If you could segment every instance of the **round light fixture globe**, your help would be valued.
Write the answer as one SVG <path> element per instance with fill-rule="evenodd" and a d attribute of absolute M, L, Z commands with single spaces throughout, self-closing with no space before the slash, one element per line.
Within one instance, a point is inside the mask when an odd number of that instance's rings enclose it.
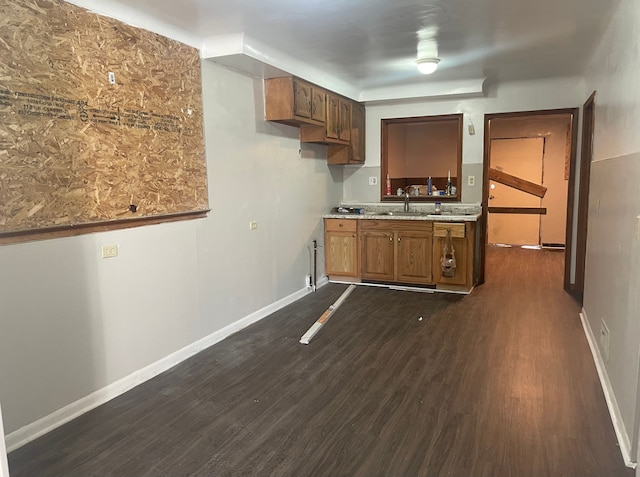
<path fill-rule="evenodd" d="M 420 59 L 416 61 L 417 69 L 423 74 L 431 74 L 435 72 L 438 66 L 440 60 L 436 58 L 431 58 L 427 59 Z"/>

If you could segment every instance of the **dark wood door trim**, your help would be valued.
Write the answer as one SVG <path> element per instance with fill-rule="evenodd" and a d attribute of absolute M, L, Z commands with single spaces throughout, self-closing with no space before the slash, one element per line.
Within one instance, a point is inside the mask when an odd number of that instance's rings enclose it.
<path fill-rule="evenodd" d="M 595 90 L 583 105 L 583 117 L 582 130 L 579 186 L 579 194 L 577 208 L 576 249 L 575 254 L 576 258 L 575 267 L 575 279 L 574 284 L 568 283 L 565 275 L 565 289 L 570 291 L 582 304 L 584 288 L 587 237 L 589 197 L 590 171 L 593 152 L 593 142 L 595 114 L 595 99 L 596 93 Z M 574 197 L 571 193 L 569 197 Z"/>
<path fill-rule="evenodd" d="M 511 214 L 546 215 L 547 211 L 547 208 L 525 207 L 488 207 L 488 213 Z"/>
<path fill-rule="evenodd" d="M 567 217 L 565 265 L 565 290 L 570 281 L 571 259 L 571 251 L 570 246 L 573 232 L 571 228 L 573 213 L 573 195 L 575 178 L 577 131 L 579 108 L 564 108 L 558 109 L 485 114 L 484 125 L 483 180 L 482 203 L 482 216 L 478 222 L 479 232 L 481 239 L 479 284 L 484 283 L 485 274 L 486 249 L 488 241 L 488 231 L 487 227 L 488 219 L 489 176 L 491 144 L 491 119 L 504 119 L 542 116 L 571 115 L 571 150 L 569 170 Z"/>

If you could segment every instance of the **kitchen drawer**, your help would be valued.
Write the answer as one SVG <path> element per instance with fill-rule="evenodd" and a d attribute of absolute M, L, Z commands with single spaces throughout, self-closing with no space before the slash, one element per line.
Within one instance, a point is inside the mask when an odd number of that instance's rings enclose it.
<path fill-rule="evenodd" d="M 433 231 L 434 237 L 446 237 L 447 233 L 447 229 L 451 231 L 451 238 L 465 238 L 465 223 L 441 222 L 435 222 Z"/>
<path fill-rule="evenodd" d="M 357 230 L 357 219 L 325 219 L 325 229 L 328 231 L 333 231 L 356 232 Z"/>

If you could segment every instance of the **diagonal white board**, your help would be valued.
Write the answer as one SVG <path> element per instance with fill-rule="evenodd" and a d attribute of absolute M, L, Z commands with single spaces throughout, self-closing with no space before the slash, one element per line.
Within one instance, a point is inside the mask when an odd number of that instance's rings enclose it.
<path fill-rule="evenodd" d="M 338 299 L 331 305 L 301 338 L 299 342 L 302 344 L 309 344 L 310 341 L 324 325 L 328 320 L 333 312 L 335 312 L 348 296 L 357 286 L 353 284 L 348 287 Z"/>

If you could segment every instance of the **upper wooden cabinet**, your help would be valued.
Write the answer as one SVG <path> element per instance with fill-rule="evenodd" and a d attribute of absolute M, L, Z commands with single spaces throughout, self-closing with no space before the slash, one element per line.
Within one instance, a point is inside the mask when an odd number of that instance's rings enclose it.
<path fill-rule="evenodd" d="M 330 92 L 326 92 L 326 119 L 324 127 L 305 124 L 301 125 L 300 134 L 300 142 L 330 144 L 338 144 L 349 145 L 351 136 L 351 110 L 353 101 L 348 100 Z"/>
<path fill-rule="evenodd" d="M 300 142 L 305 143 L 317 143 L 329 145 L 328 164 L 355 164 L 364 163 L 365 125 L 365 110 L 364 105 L 295 77 L 264 79 L 265 97 L 265 119 L 300 127 Z"/>
<path fill-rule="evenodd" d="M 295 126 L 306 124 L 324 127 L 326 116 L 326 91 L 316 86 L 294 77 L 284 77 L 264 80 L 265 94 L 265 119 Z"/>
<path fill-rule="evenodd" d="M 351 116 L 350 143 L 347 145 L 330 145 L 328 149 L 328 155 L 327 159 L 329 164 L 359 164 L 365 162 L 365 109 L 363 104 L 353 102 L 351 106 Z"/>

